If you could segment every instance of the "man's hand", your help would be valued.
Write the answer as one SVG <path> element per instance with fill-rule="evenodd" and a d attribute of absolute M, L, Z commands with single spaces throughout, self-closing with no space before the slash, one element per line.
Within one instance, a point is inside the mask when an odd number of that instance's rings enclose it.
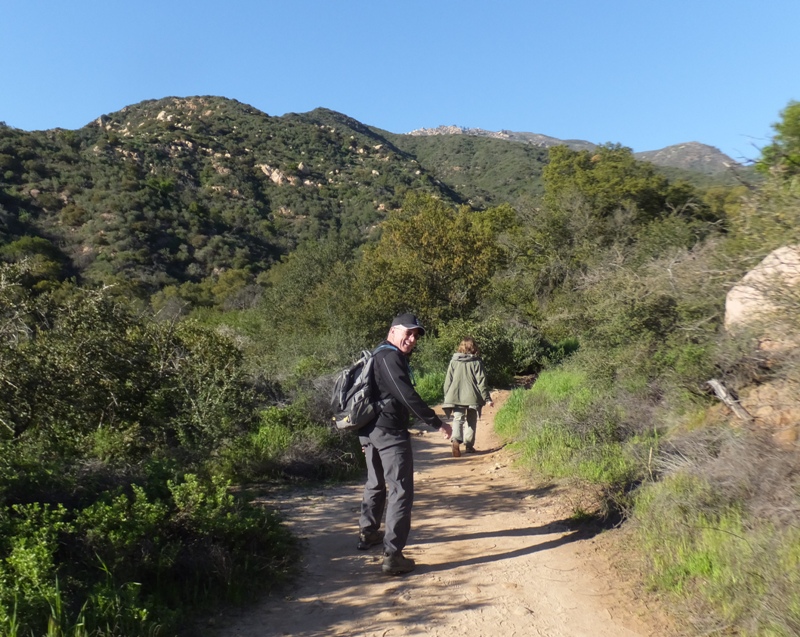
<path fill-rule="evenodd" d="M 452 433 L 452 428 L 450 424 L 443 422 L 439 430 L 443 433 L 443 437 L 447 440 L 451 439 Z"/>

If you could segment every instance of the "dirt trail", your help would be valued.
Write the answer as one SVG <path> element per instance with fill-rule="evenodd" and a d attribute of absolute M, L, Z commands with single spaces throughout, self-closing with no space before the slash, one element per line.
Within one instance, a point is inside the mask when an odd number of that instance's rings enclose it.
<path fill-rule="evenodd" d="M 311 636 L 390 637 L 430 636 L 435 637 L 531 636 L 554 637 L 630 637 L 667 634 L 666 625 L 633 596 L 631 586 L 614 578 L 602 539 L 584 531 L 570 530 L 566 519 L 573 507 L 555 490 L 532 486 L 510 466 L 512 459 L 493 431 L 493 416 L 508 393 L 495 393 L 495 408 L 487 408 L 478 427 L 476 453 L 452 459 L 450 445 L 438 432 L 414 430 L 416 494 L 411 539 L 404 553 L 417 561 L 417 569 L 407 576 L 391 577 L 381 574 L 381 547 L 362 553 L 355 549 L 361 485 L 341 486 L 286 496 L 273 503 L 281 509 L 295 532 L 306 540 L 303 574 L 289 596 L 269 599 L 228 620 L 219 637 Z"/>

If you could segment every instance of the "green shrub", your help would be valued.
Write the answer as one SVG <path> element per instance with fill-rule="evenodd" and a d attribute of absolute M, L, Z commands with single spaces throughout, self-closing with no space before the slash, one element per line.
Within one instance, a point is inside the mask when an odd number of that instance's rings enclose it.
<path fill-rule="evenodd" d="M 22 626 L 30 626 L 31 618 L 47 616 L 50 602 L 56 598 L 57 590 L 56 578 L 59 564 L 56 556 L 60 540 L 72 530 L 67 511 L 63 506 L 34 504 L 14 505 L 3 517 L 2 558 L 0 565 L 0 609 L 5 609 L 5 614 L 0 619 L 7 623 L 11 621 L 10 609 L 14 608 L 17 622 Z"/>
<path fill-rule="evenodd" d="M 180 456 L 184 462 L 200 463 L 252 424 L 255 415 L 253 394 L 247 379 L 240 351 L 232 340 L 189 321 L 180 324 L 158 323 L 141 315 L 135 308 L 112 296 L 109 291 L 79 291 L 33 296 L 18 286 L 4 285 L 0 295 L 14 304 L 2 308 L 7 333 L 0 342 L 0 415 L 11 438 L 44 456 L 69 460 L 98 456 L 106 460 L 138 462 L 152 453 Z M 6 376 L 13 368 L 15 379 L 8 383 Z M 26 338 L 10 338 L 14 334 L 25 334 Z M 25 307 L 27 312 L 13 311 Z"/>
<path fill-rule="evenodd" d="M 444 397 L 443 390 L 446 373 L 442 372 L 435 372 L 423 375 L 416 378 L 416 383 L 415 388 L 418 393 L 425 403 L 431 406 L 441 403 Z"/>
<path fill-rule="evenodd" d="M 205 610 L 222 601 L 236 601 L 250 597 L 254 589 L 252 580 L 257 574 L 262 586 L 268 587 L 282 581 L 293 559 L 295 545 L 275 515 L 236 499 L 229 490 L 229 484 L 218 478 L 209 483 L 189 473 L 182 480 L 168 482 L 168 498 L 164 500 L 148 496 L 144 489 L 133 486 L 131 495 L 109 496 L 70 516 L 62 510 L 62 516 L 73 520 L 68 526 L 49 523 L 37 526 L 60 534 L 61 547 L 51 549 L 51 558 L 60 557 L 55 569 L 39 567 L 40 572 L 49 576 L 49 589 L 39 585 L 18 598 L 39 603 L 39 611 L 22 613 L 18 605 L 17 618 L 31 626 L 46 619 L 42 609 L 56 598 L 63 609 L 58 620 L 63 624 L 80 614 L 89 635 L 105 626 L 121 625 L 119 636 L 148 634 L 153 620 L 169 631 L 189 611 Z M 69 584 L 69 589 L 55 590 L 56 577 Z"/>
<path fill-rule="evenodd" d="M 716 375 L 718 369 L 714 357 L 714 346 L 711 342 L 699 343 L 678 343 L 670 342 L 654 356 L 656 364 L 677 383 L 683 386 L 699 387 Z"/>
<path fill-rule="evenodd" d="M 318 423 L 311 418 L 306 405 L 300 401 L 286 407 L 272 407 L 262 411 L 260 423 L 256 430 L 238 441 L 224 452 L 220 468 L 226 474 L 247 482 L 258 480 L 284 478 L 320 480 L 351 477 L 364 466 L 357 436 L 336 431 L 331 425 Z"/>
<path fill-rule="evenodd" d="M 239 349 L 230 338 L 191 322 L 155 322 L 107 290 L 94 291 L 65 288 L 35 295 L 22 285 L 18 266 L 0 266 L 0 319 L 0 420 L 5 425 L 0 443 L 0 613 L 0 634 L 46 634 L 49 625 L 60 633 L 130 637 L 174 629 L 187 615 L 209 609 L 212 603 L 242 599 L 255 590 L 255 578 L 266 586 L 282 579 L 296 554 L 288 534 L 274 515 L 232 497 L 227 482 L 209 476 L 256 422 L 255 392 L 248 379 Z M 307 437 L 326 450 L 335 436 L 321 429 Z"/>
<path fill-rule="evenodd" d="M 82 573 L 80 560 L 63 562 L 65 557 L 75 557 L 74 547 L 80 546 L 81 523 L 70 520 L 70 514 L 63 506 L 51 507 L 34 504 L 13 507 L 4 533 L 7 543 L 3 551 L 5 558 L 0 566 L 0 630 L 4 635 L 39 634 L 109 635 L 114 636 L 149 634 L 155 626 L 149 619 L 150 614 L 139 596 L 139 585 L 131 583 L 115 586 L 110 571 L 95 559 L 91 573 Z M 61 581 L 70 582 L 67 588 L 60 586 Z"/>
<path fill-rule="evenodd" d="M 487 374 L 487 381 L 491 387 L 506 387 L 510 385 L 515 375 L 535 373 L 542 367 L 551 351 L 542 336 L 535 328 L 518 325 L 505 324 L 498 319 L 491 319 L 481 322 L 458 319 L 441 325 L 436 336 L 429 336 L 421 341 L 414 356 L 414 366 L 426 374 L 433 372 L 445 372 L 451 358 L 463 338 L 472 337 L 478 344 Z"/>
<path fill-rule="evenodd" d="M 575 337 L 567 337 L 549 346 L 542 360 L 543 367 L 555 365 L 565 361 L 570 355 L 578 351 L 580 347 L 580 341 Z"/>

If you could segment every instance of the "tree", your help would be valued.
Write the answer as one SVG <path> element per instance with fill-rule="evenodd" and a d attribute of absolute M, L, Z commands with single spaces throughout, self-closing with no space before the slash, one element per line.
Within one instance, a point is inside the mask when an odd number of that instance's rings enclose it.
<path fill-rule="evenodd" d="M 580 196 L 598 217 L 608 217 L 617 210 L 633 205 L 644 218 L 651 219 L 673 211 L 688 209 L 694 217 L 698 202 L 692 187 L 682 184 L 671 184 L 667 178 L 657 173 L 652 163 L 636 161 L 630 148 L 614 144 L 606 144 L 593 151 L 574 151 L 565 146 L 557 146 L 550 149 L 549 162 L 543 172 L 545 187 L 545 204 L 551 208 L 558 208 L 576 195 Z M 694 201 L 695 207 L 686 207 Z"/>
<path fill-rule="evenodd" d="M 491 219 L 505 217 L 505 209 L 497 214 L 474 212 L 464 206 L 456 210 L 433 196 L 412 194 L 406 198 L 403 209 L 390 215 L 383 227 L 381 238 L 377 244 L 366 249 L 359 270 L 360 280 L 371 315 L 384 319 L 400 311 L 411 309 L 431 325 L 457 317 L 465 317 L 476 307 L 491 277 L 503 260 L 504 254 L 496 240 L 496 224 Z"/>
<path fill-rule="evenodd" d="M 772 125 L 776 132 L 772 142 L 762 150 L 762 156 L 755 167 L 762 173 L 777 173 L 783 176 L 788 177 L 800 174 L 800 102 L 791 101 L 781 113 L 782 120 Z"/>
<path fill-rule="evenodd" d="M 40 237 L 24 236 L 1 247 L 0 248 L 0 259 L 9 262 L 20 262 L 24 261 L 28 264 L 24 270 L 26 274 L 25 281 L 26 285 L 40 291 L 53 287 L 62 276 L 66 259 L 56 246 L 46 239 Z"/>

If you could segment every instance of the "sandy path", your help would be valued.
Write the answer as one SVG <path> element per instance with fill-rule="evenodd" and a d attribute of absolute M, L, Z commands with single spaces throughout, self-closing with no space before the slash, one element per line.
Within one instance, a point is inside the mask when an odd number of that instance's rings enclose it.
<path fill-rule="evenodd" d="M 493 416 L 505 396 L 500 393 L 478 427 L 477 453 L 452 459 L 449 444 L 438 433 L 417 431 L 414 440 L 417 491 L 410 541 L 404 553 L 417 561 L 417 569 L 407 576 L 391 577 L 381 574 L 381 547 L 362 553 L 355 549 L 361 485 L 349 485 L 286 496 L 274 502 L 306 544 L 302 576 L 289 596 L 269 599 L 226 621 L 220 637 L 310 636 L 405 637 L 420 635 L 439 637 L 526 636 L 559 637 L 628 637 L 666 634 L 666 630 L 631 592 L 631 586 L 614 579 L 601 539 L 585 531 L 570 530 L 565 520 L 572 509 L 561 493 L 529 484 L 510 466 L 512 458 L 492 431 Z"/>

